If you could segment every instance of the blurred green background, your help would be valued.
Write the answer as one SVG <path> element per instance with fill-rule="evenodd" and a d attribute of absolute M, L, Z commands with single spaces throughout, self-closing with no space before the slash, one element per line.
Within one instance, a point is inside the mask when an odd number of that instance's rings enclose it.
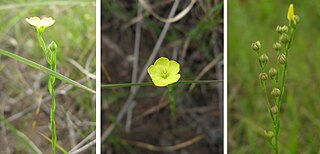
<path fill-rule="evenodd" d="M 281 114 L 280 149 L 281 153 L 320 153 L 319 147 L 320 143 L 320 120 L 319 115 L 320 109 L 319 102 L 320 98 L 319 91 L 319 87 L 320 71 L 318 71 L 320 54 L 319 50 L 320 48 L 320 24 L 319 20 L 320 16 L 320 3 L 315 1 L 280 1 L 258 0 L 230 0 L 228 3 L 228 147 L 230 153 L 262 153 L 270 154 L 272 149 L 265 139 L 261 134 L 263 129 L 272 129 L 271 120 L 268 114 L 265 99 L 259 84 L 258 74 L 260 73 L 256 54 L 251 49 L 251 43 L 258 40 L 262 43 L 262 51 L 269 55 L 269 59 L 273 65 L 276 59 L 275 52 L 272 48 L 272 44 L 278 40 L 278 35 L 275 31 L 276 25 L 281 25 L 288 24 L 287 15 L 287 11 L 290 3 L 293 3 L 295 8 L 295 14 L 299 15 L 301 20 L 298 26 L 288 58 L 288 70 L 285 95 L 282 105 Z M 271 91 L 270 84 L 268 89 Z M 266 67 L 269 69 L 270 65 Z"/>
<path fill-rule="evenodd" d="M 95 47 L 96 37 L 95 10 L 95 0 L 77 1 L 13 0 L 0 0 L 0 48 L 31 60 L 44 66 L 48 67 L 44 54 L 39 45 L 37 40 L 35 28 L 26 22 L 25 18 L 36 16 L 43 17 L 51 17 L 56 20 L 55 24 L 44 31 L 43 37 L 47 45 L 53 40 L 57 43 L 58 47 L 57 56 L 57 71 L 65 76 L 70 78 L 92 89 L 95 89 L 95 79 L 91 77 L 95 75 L 95 66 L 96 62 Z M 31 123 L 35 120 L 37 125 L 31 139 L 38 148 L 44 153 L 50 153 L 51 149 L 51 144 L 38 133 L 42 133 L 50 138 L 51 134 L 49 128 L 49 111 L 51 104 L 50 95 L 47 88 L 48 75 L 0 54 L 0 114 L 11 124 L 18 130 L 27 136 L 31 135 Z M 56 119 L 58 144 L 68 151 L 90 134 L 95 131 L 95 95 L 81 89 L 73 87 L 56 79 Z M 9 150 L 13 153 L 20 153 L 24 148 L 23 144 L 7 129 L 0 125 L 0 153 L 4 153 Z M 39 116 L 35 117 L 36 107 L 42 96 L 42 101 Z M 95 147 L 91 146 L 85 153 L 95 152 Z M 23 115 L 17 118 L 12 117 L 22 114 Z M 86 74 L 84 70 L 92 74 L 90 75 Z"/>

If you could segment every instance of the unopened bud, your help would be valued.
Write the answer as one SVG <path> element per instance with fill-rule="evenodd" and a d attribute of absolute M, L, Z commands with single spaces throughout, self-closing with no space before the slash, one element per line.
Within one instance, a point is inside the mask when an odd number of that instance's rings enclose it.
<path fill-rule="evenodd" d="M 260 61 L 264 64 L 266 64 L 268 61 L 268 56 L 266 54 L 262 54 L 259 59 L 260 59 Z"/>
<path fill-rule="evenodd" d="M 273 48 L 277 51 L 281 50 L 281 44 L 277 42 L 273 44 Z"/>
<path fill-rule="evenodd" d="M 269 139 L 272 139 L 274 137 L 274 133 L 272 131 L 268 131 L 264 130 L 264 136 Z"/>
<path fill-rule="evenodd" d="M 275 104 L 272 108 L 271 106 L 271 111 L 273 114 L 277 114 L 278 112 L 278 108 Z"/>
<path fill-rule="evenodd" d="M 50 46 L 48 46 L 51 51 L 56 51 L 57 47 L 57 44 L 53 41 L 48 45 Z"/>
<path fill-rule="evenodd" d="M 297 23 L 301 22 L 300 21 L 300 18 L 297 14 L 296 16 L 295 14 L 294 19 L 296 22 Z"/>
<path fill-rule="evenodd" d="M 285 25 L 281 27 L 281 32 L 283 33 L 287 33 L 288 31 L 288 27 Z"/>
<path fill-rule="evenodd" d="M 271 90 L 271 95 L 274 97 L 279 97 L 281 93 L 280 91 L 281 90 L 277 88 L 273 88 L 272 92 Z"/>
<path fill-rule="evenodd" d="M 280 41 L 284 44 L 287 44 L 289 41 L 289 36 L 288 35 L 284 33 L 284 35 L 283 33 L 280 37 Z"/>
<path fill-rule="evenodd" d="M 270 68 L 269 73 L 270 78 L 275 78 L 277 74 L 277 70 L 274 68 Z"/>
<path fill-rule="evenodd" d="M 251 47 L 254 51 L 258 51 L 261 47 L 261 45 L 259 41 L 258 41 L 254 43 L 252 43 Z"/>
<path fill-rule="evenodd" d="M 268 74 L 264 72 L 260 73 L 259 76 L 260 80 L 267 80 L 268 78 Z"/>
<path fill-rule="evenodd" d="M 282 32 L 282 27 L 278 25 L 276 28 L 276 33 L 277 31 L 280 35 Z"/>
<path fill-rule="evenodd" d="M 282 65 L 286 63 L 286 57 L 282 52 L 278 57 L 278 63 L 282 64 Z"/>

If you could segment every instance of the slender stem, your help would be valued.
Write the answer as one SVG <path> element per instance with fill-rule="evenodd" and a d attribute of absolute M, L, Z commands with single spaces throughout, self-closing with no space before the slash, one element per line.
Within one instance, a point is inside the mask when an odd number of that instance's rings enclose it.
<path fill-rule="evenodd" d="M 52 134 L 52 154 L 56 153 L 55 152 L 56 140 L 57 142 L 56 129 L 55 120 L 54 116 L 56 103 L 55 102 L 55 98 L 54 89 L 51 89 L 52 93 L 51 92 L 52 104 L 50 114 L 50 122 Z M 52 86 L 54 86 L 53 84 Z M 50 77 L 51 79 L 51 76 Z"/>
<path fill-rule="evenodd" d="M 173 123 L 175 123 L 176 117 L 176 110 L 175 103 L 174 94 L 174 90 L 172 85 L 169 85 L 167 86 L 169 94 L 168 97 L 169 95 L 169 102 L 171 114 L 171 119 Z"/>
<path fill-rule="evenodd" d="M 51 145 L 52 143 L 51 149 L 52 147 L 52 154 L 55 154 L 56 140 L 57 142 L 56 130 L 55 119 L 54 117 L 56 104 L 55 99 L 54 85 L 55 81 L 55 76 L 51 75 L 49 75 L 48 85 L 48 89 L 51 96 L 52 106 L 51 105 L 50 116 L 50 126 L 52 134 Z M 39 43 L 41 47 L 45 54 L 46 58 L 47 61 L 50 66 L 50 69 L 54 72 L 56 72 L 56 50 L 55 48 L 53 52 L 51 49 L 47 50 L 46 45 L 42 37 L 42 33 L 41 30 L 37 30 L 37 34 Z"/>
<path fill-rule="evenodd" d="M 146 82 L 142 83 L 128 83 L 112 84 L 103 84 L 101 85 L 101 89 L 118 88 L 130 87 L 135 86 L 153 86 L 155 85 L 151 82 Z M 190 84 L 195 83 L 199 84 L 203 83 L 201 84 L 210 83 L 221 83 L 224 81 L 222 80 L 201 80 L 197 81 L 187 80 L 181 80 L 183 81 L 178 81 L 178 82 L 171 85 L 184 84 Z"/>
<path fill-rule="evenodd" d="M 278 154 L 279 152 L 279 144 L 280 126 L 281 125 L 280 118 L 281 105 L 285 89 L 285 83 L 287 71 L 288 63 L 288 58 L 289 50 L 291 46 L 291 43 L 293 39 L 293 37 L 295 30 L 296 29 L 291 26 L 290 27 L 290 38 L 288 44 L 286 46 L 285 51 L 285 55 L 286 59 L 285 63 L 283 67 L 282 75 L 281 86 L 281 93 L 279 97 L 276 101 L 276 105 L 278 109 L 278 111 L 276 117 L 276 122 L 274 128 L 275 126 L 275 153 Z"/>

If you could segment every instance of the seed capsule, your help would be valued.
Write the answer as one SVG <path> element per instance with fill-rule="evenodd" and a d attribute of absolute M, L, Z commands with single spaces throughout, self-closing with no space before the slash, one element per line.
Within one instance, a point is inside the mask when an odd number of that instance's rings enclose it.
<path fill-rule="evenodd" d="M 272 78 L 272 79 L 276 77 L 277 73 L 277 70 L 274 68 L 270 68 L 269 73 L 270 78 Z"/>
<path fill-rule="evenodd" d="M 281 43 L 286 44 L 289 42 L 289 36 L 288 35 L 284 33 L 284 34 L 281 35 L 280 38 Z"/>
<path fill-rule="evenodd" d="M 271 94 L 273 97 L 277 97 L 276 98 L 280 96 L 281 92 L 280 89 L 276 88 L 273 88 L 272 92 L 271 90 Z"/>
<path fill-rule="evenodd" d="M 260 73 L 259 76 L 260 80 L 267 80 L 268 78 L 268 74 L 264 72 Z"/>
<path fill-rule="evenodd" d="M 268 61 L 268 56 L 266 54 L 262 54 L 260 57 L 260 61 L 264 64 L 266 64 Z"/>
<path fill-rule="evenodd" d="M 281 50 L 281 44 L 277 42 L 273 44 L 273 48 L 277 51 Z"/>
<path fill-rule="evenodd" d="M 283 63 L 284 65 L 286 61 L 286 57 L 283 53 L 279 55 L 278 58 L 278 62 L 283 65 Z"/>

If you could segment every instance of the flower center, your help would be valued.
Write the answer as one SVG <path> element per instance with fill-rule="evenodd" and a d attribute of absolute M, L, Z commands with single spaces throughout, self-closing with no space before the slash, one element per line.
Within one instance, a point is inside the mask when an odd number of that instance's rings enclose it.
<path fill-rule="evenodd" d="M 169 75 L 168 71 L 164 70 L 163 72 L 162 70 L 161 76 L 162 78 L 167 79 Z"/>

